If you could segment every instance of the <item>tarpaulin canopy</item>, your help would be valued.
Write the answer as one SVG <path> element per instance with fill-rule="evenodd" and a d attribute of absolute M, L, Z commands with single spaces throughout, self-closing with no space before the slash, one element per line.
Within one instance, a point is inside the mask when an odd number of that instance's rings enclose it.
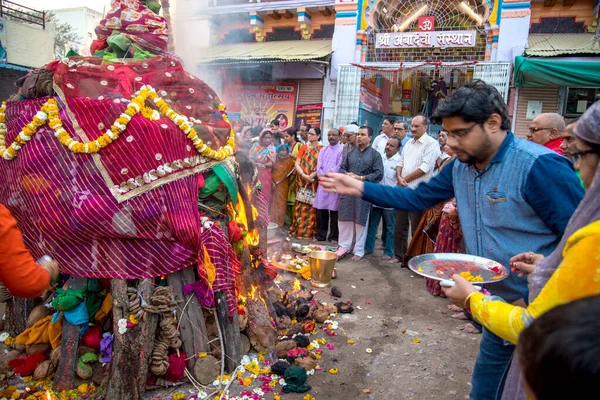
<path fill-rule="evenodd" d="M 332 53 L 332 40 L 295 40 L 293 41 L 281 41 L 248 43 L 230 44 L 215 46 L 208 49 L 199 56 L 198 61 L 202 63 L 223 64 L 255 63 L 266 62 L 280 62 L 309 61 L 324 58 Z"/>
<path fill-rule="evenodd" d="M 566 60 L 539 59 L 527 58 L 519 55 L 515 60 L 514 78 L 516 86 L 520 88 L 558 86 L 583 86 L 600 87 L 600 62 L 596 61 Z"/>

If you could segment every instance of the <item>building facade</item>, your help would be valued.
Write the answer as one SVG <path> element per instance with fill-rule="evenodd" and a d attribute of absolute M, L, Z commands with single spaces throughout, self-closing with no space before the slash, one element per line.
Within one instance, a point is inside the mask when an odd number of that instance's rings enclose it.
<path fill-rule="evenodd" d="M 79 39 L 78 41 L 69 43 L 68 46 L 77 52 L 78 54 L 87 56 L 90 55 L 90 46 L 92 42 L 96 37 L 94 31 L 99 22 L 102 20 L 102 13 L 87 7 L 74 7 L 72 8 L 67 8 L 50 10 L 54 13 L 58 23 L 67 23 L 74 29 Z"/>
<path fill-rule="evenodd" d="M 30 69 L 40 67 L 54 60 L 54 44 L 55 26 L 51 23 L 45 23 L 45 14 L 41 11 L 36 10 L 21 6 L 15 3 L 5 3 L 0 11 L 0 99 L 4 101 L 18 90 L 14 84 L 16 80 L 25 75 Z M 24 11 L 27 15 L 20 13 Z"/>

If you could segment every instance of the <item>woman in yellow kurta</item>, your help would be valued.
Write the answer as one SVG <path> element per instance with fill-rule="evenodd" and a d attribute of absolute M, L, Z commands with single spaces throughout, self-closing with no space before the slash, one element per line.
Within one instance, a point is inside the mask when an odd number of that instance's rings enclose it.
<path fill-rule="evenodd" d="M 522 270 L 523 274 L 533 273 L 529 276 L 530 304 L 526 307 L 506 303 L 502 299 L 477 292 L 473 285 L 458 275 L 454 275 L 455 286 L 443 290 L 450 300 L 456 304 L 470 308 L 474 318 L 495 334 L 513 343 L 517 343 L 520 333 L 537 318 L 554 307 L 582 298 L 600 294 L 600 167 L 600 102 L 596 102 L 582 116 L 575 129 L 577 151 L 571 154 L 581 172 L 581 178 L 587 190 L 586 195 L 571 218 L 561 241 L 554 252 L 546 258 L 540 255 L 529 253 L 520 254 L 511 259 L 511 267 Z M 525 399 L 518 363 L 513 362 L 504 387 L 503 399 Z M 550 201 L 561 201 L 561 199 L 546 199 Z"/>

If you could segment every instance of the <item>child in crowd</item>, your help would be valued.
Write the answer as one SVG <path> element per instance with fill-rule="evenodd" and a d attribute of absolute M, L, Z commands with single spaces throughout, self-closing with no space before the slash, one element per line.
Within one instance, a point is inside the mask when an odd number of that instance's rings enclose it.
<path fill-rule="evenodd" d="M 596 398 L 600 388 L 600 320 L 600 296 L 583 298 L 554 308 L 541 316 L 521 333 L 517 350 L 526 384 L 525 388 L 531 400 L 551 400 Z"/>

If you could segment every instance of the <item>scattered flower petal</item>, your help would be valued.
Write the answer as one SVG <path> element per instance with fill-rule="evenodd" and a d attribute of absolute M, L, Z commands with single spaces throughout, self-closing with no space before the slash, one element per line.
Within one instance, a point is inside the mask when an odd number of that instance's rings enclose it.
<path fill-rule="evenodd" d="M 372 353 L 372 349 L 371 348 L 367 348 L 366 351 L 368 353 Z"/>

